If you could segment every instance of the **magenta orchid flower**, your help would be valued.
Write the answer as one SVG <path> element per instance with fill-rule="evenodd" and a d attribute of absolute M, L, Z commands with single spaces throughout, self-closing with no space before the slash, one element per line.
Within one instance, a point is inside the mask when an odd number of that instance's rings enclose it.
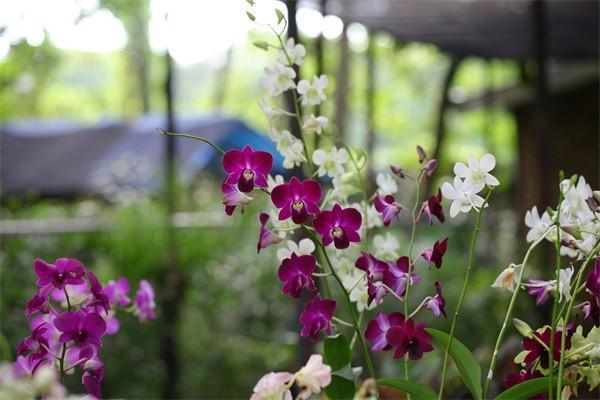
<path fill-rule="evenodd" d="M 384 197 L 377 193 L 374 202 L 375 209 L 380 213 L 384 226 L 389 226 L 394 217 L 397 217 L 400 212 L 404 207 L 399 203 L 396 202 L 393 195 L 387 195 Z"/>
<path fill-rule="evenodd" d="M 357 260 L 355 264 L 356 267 L 366 272 L 368 277 L 371 277 L 376 280 L 381 280 L 385 271 L 387 268 L 387 264 L 383 261 L 370 254 L 365 252 L 361 252 L 361 256 Z"/>
<path fill-rule="evenodd" d="M 28 364 L 38 366 L 46 361 L 51 361 L 51 357 L 49 357 L 49 344 L 45 334 L 48 329 L 46 323 L 38 325 L 32 332 L 31 335 L 25 338 L 17 347 L 17 355 L 21 356 L 28 352 L 26 357 Z"/>
<path fill-rule="evenodd" d="M 436 217 L 440 223 L 445 223 L 445 216 L 444 211 L 442 205 L 442 196 L 441 191 L 439 188 L 437 195 L 433 195 L 426 201 L 422 205 L 419 213 L 417 219 L 418 220 L 424 215 L 426 215 L 429 221 L 429 225 L 433 225 L 433 218 Z"/>
<path fill-rule="evenodd" d="M 522 343 L 524 350 L 528 351 L 528 353 L 524 360 L 525 363 L 532 364 L 539 359 L 542 368 L 548 368 L 549 364 L 549 353 L 546 349 L 550 347 L 551 331 L 551 327 L 546 327 L 541 333 L 536 331 L 532 333 L 537 339 L 530 337 L 524 337 Z M 559 327 L 554 334 L 554 347 L 552 353 L 553 360 L 556 361 L 560 360 L 562 331 Z M 565 350 L 568 350 L 571 346 L 571 331 L 567 326 L 567 331 L 565 345 Z M 540 342 L 545 343 L 544 347 Z"/>
<path fill-rule="evenodd" d="M 117 281 L 111 280 L 108 282 L 104 289 L 104 292 L 108 298 L 110 304 L 114 306 L 124 307 L 128 306 L 132 302 L 128 295 L 130 288 L 129 283 L 125 277 L 120 277 Z"/>
<path fill-rule="evenodd" d="M 586 278 L 585 285 L 586 289 L 590 292 L 590 294 L 597 298 L 600 298 L 600 257 L 595 262 L 594 269 L 588 273 L 588 275 Z"/>
<path fill-rule="evenodd" d="M 291 217 L 293 222 L 297 224 L 304 224 L 307 220 L 309 214 L 315 214 L 320 211 L 318 206 L 322 193 L 321 185 L 316 181 L 311 179 L 300 182 L 296 177 L 292 177 L 289 183 L 276 186 L 272 191 L 271 198 L 274 205 L 280 210 L 279 215 L 279 220 L 283 221 Z"/>
<path fill-rule="evenodd" d="M 87 305 L 91 307 L 98 307 L 102 308 L 104 312 L 108 312 L 110 308 L 110 302 L 108 297 L 104 290 L 102 285 L 92 271 L 86 268 L 85 273 L 87 278 L 89 282 L 89 294 L 87 302 Z"/>
<path fill-rule="evenodd" d="M 332 326 L 331 322 L 336 308 L 336 304 L 335 300 L 329 299 L 322 299 L 318 293 L 314 298 L 314 299 L 306 303 L 304 310 L 300 316 L 299 321 L 303 326 L 301 332 L 301 336 L 310 337 L 314 340 L 317 340 L 320 332 L 324 330 L 328 335 L 332 335 Z"/>
<path fill-rule="evenodd" d="M 323 245 L 326 246 L 333 242 L 336 248 L 341 249 L 347 248 L 351 242 L 360 242 L 360 236 L 358 232 L 362 223 L 362 217 L 359 211 L 354 208 L 342 208 L 339 204 L 335 204 L 331 210 L 322 211 L 315 216 L 313 223 L 314 228 L 322 237 Z"/>
<path fill-rule="evenodd" d="M 378 312 L 376 317 L 377 318 L 369 322 L 365 331 L 365 338 L 371 342 L 372 341 L 371 350 L 375 352 L 382 351 L 386 351 L 391 349 L 392 345 L 388 343 L 386 335 L 390 328 L 395 326 L 399 327 L 403 327 L 405 322 L 404 314 L 397 312 L 386 314 L 382 312 Z"/>
<path fill-rule="evenodd" d="M 48 295 L 43 295 L 43 293 L 36 293 L 32 298 L 28 300 L 25 310 L 25 314 L 28 318 L 35 313 L 40 312 L 44 314 L 48 313 L 50 310 L 49 300 Z"/>
<path fill-rule="evenodd" d="M 141 280 L 139 284 L 139 289 L 135 297 L 135 307 L 136 305 L 135 313 L 138 317 L 140 321 L 153 320 L 155 319 L 155 315 L 154 308 L 155 310 L 154 292 L 153 288 L 149 282 L 145 280 Z"/>
<path fill-rule="evenodd" d="M 284 284 L 282 291 L 284 294 L 288 294 L 295 298 L 299 298 L 303 287 L 311 291 L 315 291 L 316 289 L 312 276 L 316 269 L 317 263 L 316 258 L 312 255 L 304 255 L 298 256 L 293 252 L 290 257 L 283 260 L 278 272 L 279 278 Z"/>
<path fill-rule="evenodd" d="M 409 277 L 408 271 L 410 262 L 408 256 L 403 256 L 398 259 L 396 263 L 388 262 L 386 271 L 384 273 L 383 282 L 388 287 L 398 296 L 403 296 L 406 290 Z M 416 273 L 411 273 L 411 285 L 417 284 L 420 280 L 420 277 Z"/>
<path fill-rule="evenodd" d="M 436 291 L 436 295 L 427 299 L 424 304 L 424 307 L 430 310 L 437 317 L 443 315 L 446 319 L 445 306 L 445 300 L 442 295 L 442 289 L 440 281 L 436 281 L 434 285 Z"/>
<path fill-rule="evenodd" d="M 82 383 L 85 388 L 87 393 L 99 399 L 102 399 L 101 390 L 101 383 L 104 377 L 104 364 L 97 354 L 89 350 L 91 349 L 85 349 L 80 352 L 79 357 L 86 360 L 83 366 Z"/>
<path fill-rule="evenodd" d="M 85 272 L 83 265 L 81 262 L 75 259 L 63 258 L 56 259 L 56 264 L 51 264 L 37 258 L 34 263 L 34 269 L 39 278 L 36 282 L 38 286 L 43 287 L 51 286 L 62 291 L 66 285 L 78 285 L 84 283 L 83 277 Z"/>
<path fill-rule="evenodd" d="M 265 248 L 271 245 L 282 241 L 284 239 L 276 234 L 271 230 L 266 227 L 269 219 L 269 215 L 265 213 L 261 213 L 259 217 L 260 222 L 261 226 L 260 225 L 259 239 L 257 243 L 257 252 L 260 253 L 260 250 Z"/>
<path fill-rule="evenodd" d="M 442 264 L 442 259 L 447 249 L 448 237 L 440 241 L 435 242 L 432 249 L 428 249 L 420 255 L 431 264 L 434 263 L 437 269 L 441 268 Z"/>
<path fill-rule="evenodd" d="M 252 198 L 245 193 L 239 190 L 237 185 L 233 184 L 228 184 L 223 182 L 221 186 L 221 190 L 223 194 L 223 203 L 225 207 L 225 211 L 227 215 L 231 216 L 235 210 L 236 206 L 241 206 L 241 212 L 243 213 L 245 205 L 249 204 Z"/>
<path fill-rule="evenodd" d="M 273 165 L 273 158 L 270 153 L 263 151 L 254 151 L 251 146 L 246 146 L 241 150 L 230 150 L 225 153 L 223 157 L 223 167 L 228 176 L 225 180 L 225 183 L 231 185 L 236 184 L 239 190 L 246 193 L 252 191 L 255 186 L 267 188 L 267 175 L 271 172 Z"/>
<path fill-rule="evenodd" d="M 57 317 L 54 321 L 55 327 L 62 333 L 59 339 L 59 343 L 65 343 L 70 341 L 74 341 L 77 347 L 82 348 L 90 345 L 97 349 L 101 344 L 101 337 L 105 334 L 106 328 L 106 324 L 104 320 L 99 314 L 94 312 L 90 313 L 86 313 L 82 310 L 74 312 L 65 312 Z"/>
<path fill-rule="evenodd" d="M 429 352 L 434 349 L 430 342 L 434 339 L 425 330 L 426 325 L 422 323 L 414 323 L 413 319 L 408 319 L 403 326 L 393 326 L 386 332 L 386 340 L 392 347 L 396 347 L 393 358 L 399 359 L 408 353 L 410 359 L 417 360 L 421 358 L 425 352 Z"/>

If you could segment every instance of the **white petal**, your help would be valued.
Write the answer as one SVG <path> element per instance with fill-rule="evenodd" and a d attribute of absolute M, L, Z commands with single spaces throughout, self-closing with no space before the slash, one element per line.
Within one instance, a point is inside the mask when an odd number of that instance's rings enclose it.
<path fill-rule="evenodd" d="M 490 174 L 487 174 L 485 178 L 485 184 L 487 184 L 489 186 L 496 186 L 500 185 L 500 183 L 497 178 Z"/>
<path fill-rule="evenodd" d="M 313 157 L 312 155 L 313 162 L 317 165 L 321 165 L 325 163 L 327 159 L 327 156 L 324 150 L 320 149 L 318 149 L 313 152 Z"/>
<path fill-rule="evenodd" d="M 485 153 L 481 158 L 479 162 L 480 168 L 482 171 L 487 172 L 491 171 L 495 166 L 496 162 L 495 158 L 492 154 L 488 153 Z"/>
<path fill-rule="evenodd" d="M 342 149 L 337 150 L 337 161 L 341 163 L 345 163 L 348 161 L 349 157 L 347 152 L 345 148 L 340 148 Z"/>
<path fill-rule="evenodd" d="M 451 205 L 450 210 L 450 216 L 453 218 L 457 216 L 461 210 L 462 202 L 458 200 L 454 200 Z"/>
<path fill-rule="evenodd" d="M 466 177 L 469 173 L 469 169 L 465 164 L 461 162 L 457 162 L 454 166 L 454 174 L 460 177 Z"/>
<path fill-rule="evenodd" d="M 442 194 L 446 199 L 455 200 L 457 197 L 455 189 L 450 183 L 446 182 L 444 182 L 441 188 Z"/>
<path fill-rule="evenodd" d="M 297 88 L 297 90 L 299 94 L 303 95 L 307 93 L 310 88 L 310 83 L 306 80 L 302 80 L 298 83 Z"/>

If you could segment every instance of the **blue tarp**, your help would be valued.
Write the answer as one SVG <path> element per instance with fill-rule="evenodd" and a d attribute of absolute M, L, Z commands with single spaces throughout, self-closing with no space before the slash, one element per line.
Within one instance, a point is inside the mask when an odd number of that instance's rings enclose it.
<path fill-rule="evenodd" d="M 42 197 L 74 197 L 90 195 L 98 195 L 111 198 L 120 192 L 131 190 L 155 191 L 161 187 L 166 138 L 158 134 L 155 129 L 165 127 L 165 118 L 157 115 L 146 115 L 137 119 L 126 121 L 102 121 L 93 125 L 84 125 L 70 121 L 58 120 L 32 120 L 4 123 L 1 128 L 0 143 L 0 184 L 3 195 L 20 195 L 32 192 Z M 271 152 L 275 158 L 274 173 L 283 173 L 282 160 L 269 138 L 250 128 L 240 120 L 219 115 L 199 117 L 183 117 L 176 120 L 177 131 L 208 138 L 225 150 L 242 147 L 248 144 L 254 148 Z M 200 170 L 207 169 L 220 174 L 220 155 L 208 145 L 191 139 L 175 138 L 176 146 L 178 178 L 184 183 L 189 182 Z"/>

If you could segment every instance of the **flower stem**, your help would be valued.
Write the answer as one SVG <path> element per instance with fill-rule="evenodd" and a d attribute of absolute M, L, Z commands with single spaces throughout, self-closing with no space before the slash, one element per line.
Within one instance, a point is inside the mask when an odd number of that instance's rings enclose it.
<path fill-rule="evenodd" d="M 193 135 L 188 134 L 178 133 L 169 132 L 160 128 L 156 128 L 157 131 L 161 134 L 176 137 L 183 137 L 196 140 L 201 141 L 209 145 L 214 149 L 223 155 L 225 154 L 225 151 L 217 145 L 208 139 Z"/>
<path fill-rule="evenodd" d="M 560 351 L 559 368 L 557 378 L 556 398 L 559 399 L 562 391 L 562 384 L 564 365 L 564 359 L 567 325 L 575 300 L 575 293 L 571 297 L 569 304 L 566 310 L 565 318 L 563 320 L 563 326 L 561 330 L 561 342 Z M 576 284 L 574 286 L 574 290 L 578 287 L 581 281 L 584 272 L 587 266 L 596 255 L 600 249 L 600 241 L 597 241 L 594 247 L 585 260 L 577 274 Z"/>
<path fill-rule="evenodd" d="M 67 343 L 65 342 L 62 347 L 61 355 L 59 360 L 59 364 L 60 372 L 61 382 L 63 382 L 66 371 L 64 367 L 64 364 L 67 347 Z M 68 293 L 65 287 L 63 290 L 66 300 L 68 308 L 68 311 L 71 311 L 71 305 Z"/>
<path fill-rule="evenodd" d="M 561 256 L 560 255 L 560 215 L 563 198 L 562 190 L 560 190 L 559 200 L 555 216 L 556 236 L 554 243 L 556 257 L 555 276 L 556 281 L 558 285 L 560 277 Z M 554 344 L 557 320 L 558 302 L 554 297 L 553 301 L 551 325 L 550 349 L 554 349 Z M 553 400 L 553 391 L 552 380 L 554 369 L 554 361 L 553 357 L 549 356 L 549 376 L 547 392 L 548 400 Z"/>
<path fill-rule="evenodd" d="M 494 348 L 490 365 L 483 389 L 483 397 L 485 399 L 492 379 L 497 357 L 498 351 L 503 339 L 517 299 L 524 275 L 525 270 L 531 254 L 534 248 L 543 241 L 550 231 L 547 232 L 531 244 L 524 257 L 519 275 L 517 284 L 512 296 L 500 331 Z"/>
<path fill-rule="evenodd" d="M 481 207 L 478 211 L 474 228 L 471 240 L 467 264 L 462 287 L 451 325 L 448 345 L 445 352 L 442 370 L 440 389 L 438 395 L 438 400 L 442 399 L 446 378 L 449 355 L 454 338 L 456 325 L 469 283 L 470 274 L 473 264 L 474 257 L 478 234 L 480 229 L 481 217 L 492 191 L 490 188 Z"/>

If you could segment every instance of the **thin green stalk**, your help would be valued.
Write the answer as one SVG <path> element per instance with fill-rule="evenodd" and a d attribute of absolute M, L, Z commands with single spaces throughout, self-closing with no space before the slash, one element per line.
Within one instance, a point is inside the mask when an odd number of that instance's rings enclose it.
<path fill-rule="evenodd" d="M 223 155 L 225 154 L 225 151 L 217 145 L 208 139 L 193 135 L 188 134 L 178 133 L 169 132 L 160 128 L 156 128 L 157 131 L 161 134 L 176 137 L 183 137 L 196 140 L 201 141 L 209 145 L 214 149 L 219 152 Z"/>
<path fill-rule="evenodd" d="M 64 364 L 67 347 L 67 343 L 65 342 L 62 347 L 62 350 L 61 355 L 59 361 L 59 366 L 60 372 L 61 382 L 63 382 L 66 371 L 64 367 Z M 65 287 L 63 290 L 66 300 L 68 308 L 68 311 L 71 311 L 71 305 L 68 293 Z"/>
<path fill-rule="evenodd" d="M 557 283 L 559 282 L 560 276 L 561 259 L 560 252 L 560 214 L 563 197 L 562 190 L 560 192 L 557 210 L 555 215 L 556 237 L 554 241 L 555 252 L 556 256 L 555 277 Z M 558 303 L 556 297 L 553 301 L 551 325 L 550 349 L 554 348 L 555 333 L 556 331 Z M 552 381 L 554 366 L 554 361 L 549 352 L 549 377 L 547 391 L 548 400 L 553 400 L 553 390 Z"/>
<path fill-rule="evenodd" d="M 417 222 L 417 212 L 420 201 L 420 189 L 421 179 L 423 175 L 421 171 L 415 180 L 416 187 L 415 192 L 415 203 L 414 203 L 411 215 L 412 221 L 411 234 L 408 251 L 409 261 L 407 284 L 404 296 L 403 309 L 405 317 L 408 318 L 409 310 L 408 298 L 412 281 L 411 280 L 412 269 L 414 264 L 412 253 L 413 251 Z M 409 358 L 408 353 L 404 356 L 404 379 L 409 381 Z M 410 394 L 406 394 L 408 400 L 410 400 Z"/>
<path fill-rule="evenodd" d="M 485 197 L 484 202 L 477 214 L 474 230 L 472 235 L 468 258 L 468 260 L 462 287 L 457 305 L 451 325 L 448 345 L 445 352 L 442 370 L 440 389 L 438 395 L 438 400 L 442 399 L 445 384 L 449 354 L 452 347 L 456 325 L 468 286 L 470 276 L 470 272 L 472 268 L 478 234 L 480 229 L 481 217 L 490 197 L 492 190 L 490 189 Z"/>
<path fill-rule="evenodd" d="M 521 286 L 527 264 L 534 248 L 546 238 L 550 231 L 547 232 L 531 244 L 526 253 L 522 262 L 517 284 L 512 296 L 501 328 L 494 348 L 490 365 L 483 389 L 483 398 L 485 399 L 492 379 L 499 349 L 509 324 L 512 314 Z"/>
<path fill-rule="evenodd" d="M 559 369 L 557 379 L 556 397 L 559 399 L 562 391 L 562 382 L 564 366 L 564 360 L 566 336 L 566 326 L 569 320 L 571 311 L 573 307 L 576 298 L 575 293 L 571 297 L 569 304 L 566 310 L 565 318 L 563 320 L 563 327 L 561 330 L 561 343 L 560 352 Z M 587 266 L 593 258 L 597 257 L 597 254 L 600 249 L 600 241 L 598 241 L 583 263 L 577 275 L 576 283 L 573 287 L 576 289 L 579 285 L 583 276 L 585 270 Z"/>

